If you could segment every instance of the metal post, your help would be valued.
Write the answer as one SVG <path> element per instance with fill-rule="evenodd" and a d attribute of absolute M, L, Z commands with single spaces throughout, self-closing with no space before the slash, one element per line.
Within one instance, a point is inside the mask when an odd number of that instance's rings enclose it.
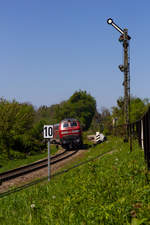
<path fill-rule="evenodd" d="M 124 49 L 124 114 L 125 120 L 124 118 L 125 124 L 125 141 L 129 140 L 128 139 L 129 133 L 128 127 L 129 121 L 129 85 L 128 70 L 129 72 L 128 65 L 128 38 L 127 40 L 128 36 L 128 32 L 127 29 L 124 29 L 123 47 Z"/>
<path fill-rule="evenodd" d="M 144 149 L 144 141 L 143 128 L 143 119 L 141 119 L 141 148 Z"/>
<path fill-rule="evenodd" d="M 48 139 L 48 181 L 50 181 L 50 139 Z"/>
<path fill-rule="evenodd" d="M 124 114 L 125 132 L 125 137 L 124 141 L 128 141 L 128 137 L 130 141 L 130 150 L 132 150 L 132 139 L 130 130 L 129 126 L 130 120 L 130 79 L 129 70 L 128 53 L 128 42 L 131 38 L 128 34 L 128 30 L 126 29 L 122 30 L 119 26 L 118 27 L 110 17 L 107 21 L 108 24 L 112 25 L 115 29 L 121 33 L 121 35 L 119 39 L 120 42 L 123 42 L 124 54 L 124 65 L 119 65 L 119 70 L 120 68 L 121 72 L 124 72 L 124 83 L 123 81 L 124 89 Z"/>

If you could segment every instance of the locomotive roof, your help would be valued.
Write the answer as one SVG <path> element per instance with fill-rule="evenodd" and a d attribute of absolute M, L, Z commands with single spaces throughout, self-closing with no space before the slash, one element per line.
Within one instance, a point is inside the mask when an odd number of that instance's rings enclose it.
<path fill-rule="evenodd" d="M 73 121 L 77 121 L 77 119 L 73 118 L 66 118 L 60 122 L 71 121 L 72 122 Z"/>

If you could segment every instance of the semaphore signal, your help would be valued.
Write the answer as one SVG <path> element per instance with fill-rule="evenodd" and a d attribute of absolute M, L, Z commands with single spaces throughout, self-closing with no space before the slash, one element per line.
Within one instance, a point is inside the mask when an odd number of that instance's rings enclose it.
<path fill-rule="evenodd" d="M 112 18 L 109 18 L 107 21 L 108 24 L 113 26 L 115 29 L 121 33 L 121 35 L 119 39 L 119 41 L 123 43 L 124 55 L 124 64 L 119 66 L 120 71 L 124 73 L 124 83 L 123 81 L 124 89 L 124 115 L 125 131 L 125 137 L 124 141 L 128 141 L 128 136 L 130 139 L 130 150 L 132 150 L 131 138 L 130 131 L 128 128 L 128 126 L 130 122 L 130 79 L 129 62 L 128 49 L 129 45 L 129 41 L 131 38 L 128 34 L 128 30 L 126 29 L 122 30 L 120 27 L 115 24 Z"/>

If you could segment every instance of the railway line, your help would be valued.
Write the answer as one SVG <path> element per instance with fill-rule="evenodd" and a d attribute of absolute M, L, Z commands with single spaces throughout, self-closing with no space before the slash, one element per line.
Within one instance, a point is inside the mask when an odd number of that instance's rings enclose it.
<path fill-rule="evenodd" d="M 4 182 L 15 178 L 32 172 L 43 168 L 48 166 L 48 159 L 46 158 L 47 159 L 40 160 L 38 161 L 24 166 L 14 169 L 4 172 L 0 173 L 0 182 L 2 183 Z M 64 151 L 51 157 L 51 160 L 50 165 L 55 164 L 68 158 L 77 153 L 77 151 L 74 151 L 72 152 L 64 150 Z"/>

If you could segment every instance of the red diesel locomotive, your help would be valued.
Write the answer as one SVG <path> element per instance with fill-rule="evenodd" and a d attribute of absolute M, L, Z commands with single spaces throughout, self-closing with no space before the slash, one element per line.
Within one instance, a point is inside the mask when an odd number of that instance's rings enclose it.
<path fill-rule="evenodd" d="M 68 149 L 73 148 L 77 148 L 82 147 L 82 132 L 80 124 L 78 120 L 71 118 L 67 119 L 62 120 L 59 124 L 54 124 L 53 130 L 54 130 L 53 138 L 52 143 L 56 143 L 60 144 L 63 148 Z"/>

